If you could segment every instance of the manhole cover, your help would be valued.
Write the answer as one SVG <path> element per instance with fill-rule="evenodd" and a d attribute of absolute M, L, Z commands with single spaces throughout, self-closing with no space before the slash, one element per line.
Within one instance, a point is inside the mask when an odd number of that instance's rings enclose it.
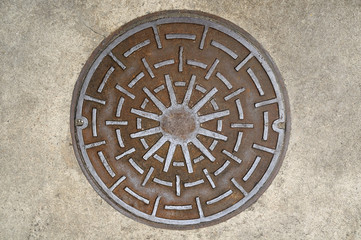
<path fill-rule="evenodd" d="M 110 204 L 125 215 L 154 226 L 172 228 L 196 228 L 223 221 L 241 211 L 253 203 L 268 186 L 279 169 L 287 145 L 289 125 L 289 113 L 286 93 L 278 70 L 266 52 L 251 36 L 237 26 L 217 17 L 198 12 L 186 11 L 169 11 L 149 15 L 135 20 L 119 29 L 96 49 L 84 68 L 75 87 L 72 105 L 71 126 L 75 152 L 82 169 L 95 190 Z"/>

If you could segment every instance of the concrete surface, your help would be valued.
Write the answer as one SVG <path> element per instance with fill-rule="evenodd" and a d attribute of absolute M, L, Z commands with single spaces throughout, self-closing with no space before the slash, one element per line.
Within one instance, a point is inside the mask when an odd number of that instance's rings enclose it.
<path fill-rule="evenodd" d="M 1 0 L 0 5 L 0 124 L 0 180 L 1 184 L 0 205 L 0 239 L 277 239 L 361 239 L 361 141 L 361 0 L 326 1 L 212 1 L 200 0 L 170 1 L 160 0 L 138 1 L 19 1 Z M 203 229 L 186 231 L 172 231 L 152 228 L 138 223 L 118 213 L 97 195 L 81 172 L 72 150 L 69 128 L 69 110 L 73 86 L 85 61 L 102 39 L 123 24 L 136 17 L 150 12 L 167 9 L 197 9 L 218 15 L 231 21 L 242 27 L 261 42 L 275 60 L 286 82 L 291 103 L 293 126 L 288 152 L 279 174 L 271 186 L 256 204 L 241 214 L 221 224 Z"/>

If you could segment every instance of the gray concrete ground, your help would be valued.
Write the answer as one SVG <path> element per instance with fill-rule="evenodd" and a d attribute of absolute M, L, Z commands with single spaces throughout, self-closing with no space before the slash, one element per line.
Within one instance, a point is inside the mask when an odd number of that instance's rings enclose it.
<path fill-rule="evenodd" d="M 221 1 L 192 0 L 176 1 L 155 0 L 143 1 L 20 1 L 1 0 L 0 5 L 0 157 L 0 181 L 1 185 L 0 204 L 0 239 L 221 239 L 361 239 L 361 141 L 361 0 L 313 1 Z M 237 24 L 254 36 L 271 54 L 285 79 L 291 103 L 292 117 L 292 132 L 288 152 L 279 174 L 271 186 L 257 203 L 239 215 L 223 223 L 208 228 L 186 231 L 174 231 L 157 229 L 137 223 L 117 212 L 97 195 L 83 175 L 73 153 L 69 129 L 69 110 L 73 87 L 83 65 L 93 50 L 103 38 L 123 24 L 136 17 L 155 11 L 166 9 L 194 9 L 216 14 Z"/>

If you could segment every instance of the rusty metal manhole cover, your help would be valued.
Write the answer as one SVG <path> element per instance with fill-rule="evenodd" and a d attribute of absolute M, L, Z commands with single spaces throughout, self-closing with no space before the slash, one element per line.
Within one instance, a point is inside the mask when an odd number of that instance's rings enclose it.
<path fill-rule="evenodd" d="M 199 12 L 185 11 L 169 11 L 148 15 L 131 22 L 119 29 L 96 49 L 81 73 L 73 94 L 71 126 L 75 152 L 83 171 L 94 188 L 109 204 L 126 215 L 153 226 L 172 228 L 196 228 L 220 222 L 243 210 L 256 200 L 268 186 L 277 172 L 285 153 L 289 133 L 289 113 L 286 93 L 278 70 L 264 49 L 245 31 L 223 19 Z"/>

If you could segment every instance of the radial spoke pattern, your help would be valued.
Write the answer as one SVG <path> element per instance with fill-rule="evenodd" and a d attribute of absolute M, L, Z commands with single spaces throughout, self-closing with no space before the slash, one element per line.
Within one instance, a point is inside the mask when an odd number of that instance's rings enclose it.
<path fill-rule="evenodd" d="M 170 75 L 166 74 L 164 77 L 168 93 L 170 103 L 170 107 L 165 107 L 164 103 L 159 100 L 148 88 L 143 88 L 143 90 L 146 94 L 162 113 L 161 115 L 145 111 L 132 108 L 131 113 L 141 117 L 156 121 L 160 124 L 165 113 L 174 109 L 179 109 L 193 113 L 193 117 L 196 119 L 197 125 L 191 138 L 187 139 L 178 139 L 171 134 L 167 133 L 160 127 L 156 127 L 130 134 L 130 138 L 139 138 L 149 136 L 160 133 L 163 135 L 146 153 L 143 157 L 146 161 L 154 154 L 167 142 L 170 142 L 170 144 L 163 169 L 164 173 L 168 171 L 173 159 L 174 153 L 177 147 L 180 146 L 183 154 L 188 173 L 193 173 L 193 168 L 190 153 L 188 147 L 188 143 L 192 143 L 212 162 L 216 159 L 205 146 L 197 139 L 197 135 L 202 135 L 214 139 L 225 141 L 227 141 L 227 137 L 219 133 L 200 127 L 199 124 L 227 116 L 230 114 L 230 110 L 225 110 L 204 115 L 199 116 L 198 111 L 218 92 L 217 88 L 214 88 L 210 91 L 193 106 L 193 108 L 189 109 L 188 104 L 191 97 L 196 79 L 195 75 L 192 76 L 188 84 L 187 90 L 182 104 L 178 104 Z"/>

